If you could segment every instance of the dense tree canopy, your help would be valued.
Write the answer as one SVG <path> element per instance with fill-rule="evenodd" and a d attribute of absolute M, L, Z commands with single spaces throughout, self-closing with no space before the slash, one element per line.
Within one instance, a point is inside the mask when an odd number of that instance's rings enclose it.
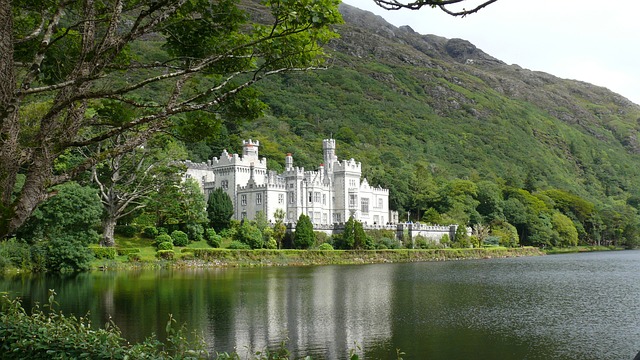
<path fill-rule="evenodd" d="M 327 26 L 342 21 L 335 0 L 290 0 L 268 1 L 248 7 L 262 23 L 253 22 L 242 4 L 235 0 L 161 0 L 157 1 L 113 0 L 55 1 L 1 0 L 0 5 L 0 190 L 0 238 L 12 233 L 25 221 L 39 203 L 52 195 L 52 186 L 71 180 L 103 160 L 134 149 L 153 134 L 185 120 L 184 113 L 199 111 L 209 114 L 203 119 L 219 120 L 229 114 L 255 115 L 261 109 L 246 88 L 266 76 L 289 70 L 302 69 L 322 65 L 323 57 L 322 44 L 336 35 Z M 62 167 L 56 166 L 62 158 L 85 148 L 95 147 L 107 140 L 125 133 L 128 141 Z M 127 112 L 103 116 L 96 110 L 108 101 L 129 108 Z M 138 53 L 151 43 L 160 44 L 152 53 L 141 56 L 131 49 L 135 43 Z M 24 182 L 17 181 L 23 175 Z"/>

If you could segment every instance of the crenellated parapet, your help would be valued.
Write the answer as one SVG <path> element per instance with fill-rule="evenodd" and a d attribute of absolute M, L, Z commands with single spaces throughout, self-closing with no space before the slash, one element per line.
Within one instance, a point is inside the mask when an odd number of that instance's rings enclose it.
<path fill-rule="evenodd" d="M 247 167 L 253 164 L 255 167 L 266 168 L 267 164 L 267 160 L 264 157 L 260 159 L 257 158 L 257 152 L 255 156 L 251 155 L 245 155 L 241 156 L 238 154 L 229 154 L 226 149 L 221 153 L 221 157 L 214 157 L 210 162 L 211 167 L 230 166 L 243 166 Z"/>
<path fill-rule="evenodd" d="M 196 163 L 189 160 L 185 160 L 187 161 L 184 161 L 184 165 L 188 168 L 187 169 L 206 170 L 210 170 L 210 168 L 208 164 L 204 162 Z"/>
<path fill-rule="evenodd" d="M 346 171 L 351 172 L 361 172 L 361 162 L 357 162 L 352 158 L 348 160 L 343 160 L 335 163 L 334 166 L 334 172 L 342 172 Z"/>

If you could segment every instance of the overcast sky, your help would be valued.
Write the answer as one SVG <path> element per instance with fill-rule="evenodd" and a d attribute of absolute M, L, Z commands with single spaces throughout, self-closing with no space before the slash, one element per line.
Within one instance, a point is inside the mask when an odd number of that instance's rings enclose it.
<path fill-rule="evenodd" d="M 437 9 L 405 10 L 387 11 L 376 6 L 372 0 L 343 0 L 344 3 L 379 14 L 395 26 L 408 25 L 420 34 L 433 34 L 449 38 L 461 38 L 469 41 L 490 55 L 510 64 L 517 64 L 524 68 L 546 72 L 562 78 L 579 80 L 603 86 L 626 97 L 640 105 L 640 18 L 640 1 L 632 0 L 603 1 L 599 0 L 500 0 L 477 13 L 463 18 L 454 18 Z M 472 7 L 470 2 L 466 7 Z"/>

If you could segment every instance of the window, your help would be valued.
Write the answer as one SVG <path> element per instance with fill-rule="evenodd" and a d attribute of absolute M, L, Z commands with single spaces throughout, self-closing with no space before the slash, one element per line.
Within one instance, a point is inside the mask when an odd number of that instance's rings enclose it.
<path fill-rule="evenodd" d="M 320 192 L 315 192 L 314 195 L 314 202 L 319 203 L 320 203 L 320 196 L 321 196 Z"/>
<path fill-rule="evenodd" d="M 322 197 L 322 201 L 323 205 L 326 205 L 326 194 L 323 194 Z"/>
<path fill-rule="evenodd" d="M 228 180 L 222 180 L 221 183 L 221 187 L 225 190 L 229 189 L 228 188 Z"/>
<path fill-rule="evenodd" d="M 241 214 L 241 219 L 246 219 L 247 217 L 247 212 L 245 211 L 244 210 Z"/>
<path fill-rule="evenodd" d="M 247 196 L 245 195 L 241 195 L 241 205 L 247 205 Z"/>
<path fill-rule="evenodd" d="M 323 213 L 322 216 L 322 222 L 323 224 L 327 224 L 328 217 L 327 213 Z"/>
<path fill-rule="evenodd" d="M 341 214 L 339 213 L 334 213 L 333 215 L 333 219 L 334 223 L 340 223 L 341 221 Z"/>
<path fill-rule="evenodd" d="M 312 202 L 312 200 L 313 192 L 309 191 L 308 194 L 308 202 Z"/>
<path fill-rule="evenodd" d="M 288 194 L 289 204 L 294 204 L 295 200 L 295 195 L 293 191 L 289 191 Z"/>
<path fill-rule="evenodd" d="M 362 198 L 361 201 L 361 212 L 366 214 L 367 213 L 369 212 L 369 199 L 367 198 Z"/>
<path fill-rule="evenodd" d="M 257 205 L 261 205 L 262 203 L 262 193 L 257 193 L 256 196 L 256 203 Z"/>
<path fill-rule="evenodd" d="M 280 204 L 284 204 L 284 194 L 278 194 L 278 203 Z"/>
<path fill-rule="evenodd" d="M 357 195 L 355 194 L 350 194 L 349 197 L 349 206 L 350 208 L 354 208 L 356 207 L 357 199 Z"/>
<path fill-rule="evenodd" d="M 383 206 L 383 200 L 382 198 L 378 198 L 378 208 L 382 208 Z"/>
<path fill-rule="evenodd" d="M 374 215 L 373 219 L 374 223 L 374 224 L 378 224 L 379 222 L 379 215 Z"/>

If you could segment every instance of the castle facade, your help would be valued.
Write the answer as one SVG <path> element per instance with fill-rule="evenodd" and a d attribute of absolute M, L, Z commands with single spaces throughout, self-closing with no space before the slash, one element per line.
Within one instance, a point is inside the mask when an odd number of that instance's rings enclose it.
<path fill-rule="evenodd" d="M 207 196 L 216 188 L 222 188 L 233 201 L 235 214 L 234 218 L 238 220 L 247 219 L 252 221 L 261 210 L 269 221 L 275 221 L 274 214 L 278 209 L 285 213 L 285 222 L 294 224 L 302 213 L 309 216 L 314 226 L 327 225 L 346 222 L 351 216 L 366 225 L 381 225 L 397 222 L 397 212 L 389 210 L 389 191 L 380 187 L 370 186 L 366 179 L 362 179 L 361 163 L 354 160 L 339 160 L 335 153 L 336 144 L 334 139 L 323 139 L 323 153 L 324 163 L 316 170 L 308 171 L 300 167 L 294 167 L 292 153 L 285 156 L 285 170 L 281 173 L 268 170 L 266 158 L 259 158 L 259 141 L 248 140 L 243 142 L 242 155 L 230 154 L 225 150 L 219 158 L 214 158 L 205 163 L 197 163 L 187 162 L 187 177 L 196 179 Z"/>

